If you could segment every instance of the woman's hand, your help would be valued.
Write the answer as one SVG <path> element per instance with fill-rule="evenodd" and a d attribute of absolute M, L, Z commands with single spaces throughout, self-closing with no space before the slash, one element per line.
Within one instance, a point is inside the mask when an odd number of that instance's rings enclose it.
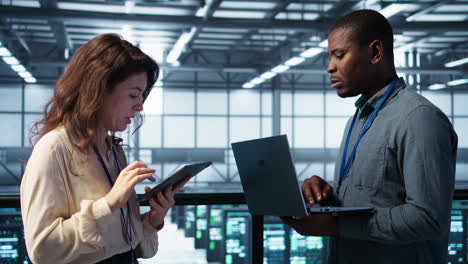
<path fill-rule="evenodd" d="M 121 171 L 118 177 L 109 193 L 105 197 L 105 198 L 112 212 L 113 212 L 117 209 L 124 207 L 134 189 L 135 185 L 140 182 L 147 179 L 154 181 L 154 177 L 153 179 L 152 176 L 155 171 L 154 169 L 147 168 L 143 162 L 138 161 L 134 161 L 129 165 Z"/>
<path fill-rule="evenodd" d="M 192 177 L 190 175 L 181 182 L 174 186 L 170 185 L 166 187 L 163 191 L 157 193 L 156 195 L 149 199 L 150 211 L 148 212 L 149 216 L 149 222 L 154 228 L 158 230 L 162 229 L 164 223 L 164 219 L 169 210 L 169 209 L 173 207 L 175 203 L 174 198 L 175 193 L 181 189 Z M 151 188 L 146 185 L 145 192 L 151 191 Z"/>

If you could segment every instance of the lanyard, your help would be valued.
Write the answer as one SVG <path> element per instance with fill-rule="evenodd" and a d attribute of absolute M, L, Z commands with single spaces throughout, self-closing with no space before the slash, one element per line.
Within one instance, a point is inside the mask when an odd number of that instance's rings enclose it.
<path fill-rule="evenodd" d="M 350 137 L 360 108 L 357 108 L 355 113 L 347 135 L 342 156 L 340 171 L 337 190 L 337 194 L 339 194 L 339 188 L 341 187 L 342 181 L 345 175 L 349 169 L 352 161 L 354 157 L 358 146 L 362 137 L 368 129 L 375 118 L 378 112 L 383 104 L 390 94 L 393 89 L 396 82 L 398 78 L 396 76 L 392 81 L 389 87 L 382 98 L 381 98 L 376 107 L 365 124 L 361 130 L 350 154 L 350 155 L 347 161 L 346 158 Z"/>
<path fill-rule="evenodd" d="M 131 221 L 131 217 L 130 206 L 127 200 L 127 216 L 128 214 L 127 221 L 125 218 L 123 209 L 121 207 L 120 210 L 121 220 L 124 226 L 126 233 L 127 238 L 131 247 L 132 247 L 131 241 L 132 242 Z M 98 158 L 111 186 L 113 186 L 114 183 L 102 157 L 97 148 L 93 143 L 93 149 L 98 157 Z M 118 171 L 119 174 L 121 170 L 118 162 L 116 153 L 114 148 L 112 145 L 112 150 L 114 158 Z"/>

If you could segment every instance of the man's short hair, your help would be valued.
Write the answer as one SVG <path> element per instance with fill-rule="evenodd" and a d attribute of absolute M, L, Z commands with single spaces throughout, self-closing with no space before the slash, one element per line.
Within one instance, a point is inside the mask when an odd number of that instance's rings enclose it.
<path fill-rule="evenodd" d="M 352 30 L 352 35 L 360 46 L 368 45 L 375 40 L 381 40 L 384 46 L 384 55 L 392 64 L 393 60 L 393 31 L 391 26 L 387 19 L 383 15 L 378 12 L 373 10 L 364 9 L 360 10 L 354 11 L 338 19 L 333 26 L 330 31 L 331 32 L 336 29 L 340 28 L 344 28 Z"/>

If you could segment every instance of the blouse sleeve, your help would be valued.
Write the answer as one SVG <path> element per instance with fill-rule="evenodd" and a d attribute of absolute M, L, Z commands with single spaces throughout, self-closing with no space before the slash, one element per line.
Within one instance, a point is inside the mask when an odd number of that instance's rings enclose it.
<path fill-rule="evenodd" d="M 21 205 L 27 250 L 33 263 L 69 263 L 76 259 L 79 255 L 93 253 L 104 246 L 106 230 L 111 217 L 111 211 L 104 198 L 95 201 L 91 200 L 81 200 L 79 211 L 71 215 L 67 193 L 68 191 L 64 179 L 71 176 L 67 168 L 71 156 L 63 144 L 54 142 L 50 144 L 46 142 L 37 143 L 28 162 L 21 184 Z"/>

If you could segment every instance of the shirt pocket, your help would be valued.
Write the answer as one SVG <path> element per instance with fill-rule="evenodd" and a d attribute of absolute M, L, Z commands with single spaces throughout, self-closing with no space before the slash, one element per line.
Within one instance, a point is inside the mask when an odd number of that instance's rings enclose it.
<path fill-rule="evenodd" d="M 372 188 L 381 189 L 383 186 L 383 180 L 385 177 L 386 156 L 387 150 L 387 144 L 382 144 L 380 145 L 363 145 L 356 155 L 353 166 L 352 181 L 354 185 L 367 187 Z"/>

